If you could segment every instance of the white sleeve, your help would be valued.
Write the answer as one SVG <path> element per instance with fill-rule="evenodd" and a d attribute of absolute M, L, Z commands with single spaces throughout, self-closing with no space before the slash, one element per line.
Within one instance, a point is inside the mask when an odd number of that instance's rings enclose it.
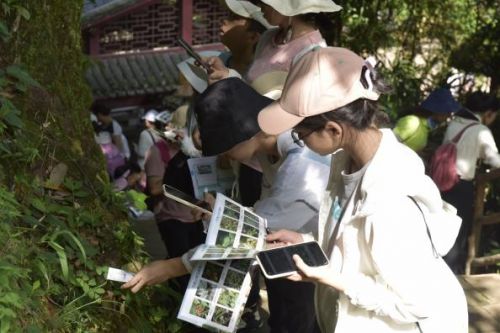
<path fill-rule="evenodd" d="M 152 146 L 153 142 L 152 138 L 150 134 L 147 130 L 143 130 L 140 135 L 138 145 L 137 151 L 137 155 L 141 158 L 144 158 L 148 149 Z"/>
<path fill-rule="evenodd" d="M 183 264 L 188 272 L 191 273 L 193 269 L 193 266 L 191 260 L 192 257 L 200 245 L 196 247 L 191 249 L 182 255 L 181 258 Z"/>
<path fill-rule="evenodd" d="M 121 128 L 120 124 L 115 120 L 112 121 L 113 131 L 113 135 L 118 136 L 122 135 L 123 133 L 122 126 Z"/>
<path fill-rule="evenodd" d="M 317 234 L 318 217 L 320 202 L 328 180 L 329 168 L 329 163 L 320 163 L 307 157 L 302 148 L 297 148 L 297 152 L 289 151 L 277 172 L 269 192 L 269 196 L 259 201 L 255 205 L 255 209 L 257 213 L 267 219 L 270 230 L 287 229 L 304 233 L 310 233 Z"/>
<path fill-rule="evenodd" d="M 126 139 L 125 135 L 121 134 L 122 143 L 123 145 L 123 149 L 122 153 L 124 154 L 127 159 L 130 159 L 131 155 L 130 149 L 127 138 Z"/>
<path fill-rule="evenodd" d="M 230 78 L 235 77 L 241 79 L 242 79 L 242 76 L 235 70 L 231 68 L 228 68 L 229 72 L 228 77 L 226 78 Z"/>
<path fill-rule="evenodd" d="M 483 159 L 486 164 L 494 168 L 500 168 L 500 155 L 497 148 L 494 138 L 491 132 L 488 128 L 483 129 L 485 130 L 480 131 L 479 136 L 480 154 L 480 158 Z"/>
<path fill-rule="evenodd" d="M 401 198 L 400 202 L 393 201 L 393 208 L 385 207 L 377 207 L 380 211 L 365 219 L 364 231 L 365 243 L 359 247 L 365 246 L 377 274 L 373 275 L 358 274 L 346 277 L 347 285 L 344 292 L 352 304 L 381 316 L 386 316 L 399 323 L 412 323 L 428 317 L 434 310 L 436 295 L 440 295 L 438 279 L 443 281 L 443 275 L 439 265 L 445 265 L 442 260 L 434 257 L 432 253 L 432 248 L 427 236 L 424 222 L 421 213 L 411 200 L 407 198 Z M 394 213 L 395 207 L 401 214 Z"/>

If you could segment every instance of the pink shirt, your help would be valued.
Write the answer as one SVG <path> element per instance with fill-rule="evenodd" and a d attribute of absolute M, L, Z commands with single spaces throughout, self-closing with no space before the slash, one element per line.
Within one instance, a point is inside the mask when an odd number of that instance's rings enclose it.
<path fill-rule="evenodd" d="M 285 44 L 276 45 L 275 38 L 279 30 L 278 28 L 266 31 L 262 36 L 258 46 L 254 60 L 246 76 L 247 82 L 251 83 L 263 74 L 273 71 L 283 71 L 288 72 L 293 60 L 294 60 L 295 56 L 305 49 L 314 45 L 326 46 L 325 42 L 318 30 L 313 31 L 306 34 Z"/>
<path fill-rule="evenodd" d="M 182 222 L 195 222 L 190 208 L 165 197 L 160 203 L 155 206 L 154 211 L 156 221 L 159 222 L 172 219 L 181 221 Z M 151 146 L 146 155 L 145 162 L 145 172 L 147 177 L 159 177 L 163 178 L 166 165 L 163 160 L 160 151 L 156 145 Z M 173 157 L 177 151 L 171 150 L 169 156 Z"/>

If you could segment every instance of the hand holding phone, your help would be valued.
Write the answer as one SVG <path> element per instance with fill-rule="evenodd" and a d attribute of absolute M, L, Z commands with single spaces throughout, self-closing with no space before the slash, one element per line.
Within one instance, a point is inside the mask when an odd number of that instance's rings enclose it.
<path fill-rule="evenodd" d="M 191 45 L 185 41 L 181 36 L 177 40 L 180 46 L 185 49 L 185 50 L 190 57 L 194 58 L 196 63 L 203 67 L 209 75 L 212 71 L 211 68 L 207 63 L 203 61 L 202 57 L 193 49 Z"/>
<path fill-rule="evenodd" d="M 266 278 L 271 279 L 289 276 L 298 272 L 293 257 L 295 254 L 299 255 L 308 266 L 315 267 L 323 266 L 328 264 L 328 259 L 317 242 L 314 241 L 308 242 L 266 250 L 257 253 L 257 260 Z"/>

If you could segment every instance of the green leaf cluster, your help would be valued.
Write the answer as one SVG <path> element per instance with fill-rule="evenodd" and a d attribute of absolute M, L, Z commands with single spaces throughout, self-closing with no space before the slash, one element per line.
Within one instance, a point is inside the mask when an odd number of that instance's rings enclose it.
<path fill-rule="evenodd" d="M 340 27 L 341 32 L 333 42 L 333 44 L 349 48 L 362 55 L 375 55 L 380 62 L 378 67 L 386 79 L 394 88 L 393 95 L 381 100 L 392 117 L 396 118 L 410 108 L 418 105 L 426 94 L 437 87 L 443 85 L 454 67 L 469 73 L 488 75 L 493 78 L 491 89 L 498 92 L 499 66 L 498 22 L 500 7 L 497 0 L 444 0 L 440 1 L 426 0 L 419 1 L 397 0 L 377 0 L 373 1 L 351 0 L 340 2 L 344 9 L 333 19 Z M 464 80 L 460 85 L 469 83 Z"/>

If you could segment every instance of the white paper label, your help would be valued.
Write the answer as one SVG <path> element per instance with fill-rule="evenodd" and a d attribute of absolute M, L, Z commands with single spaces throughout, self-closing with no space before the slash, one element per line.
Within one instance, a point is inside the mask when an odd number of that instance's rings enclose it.
<path fill-rule="evenodd" d="M 120 282 L 127 282 L 133 278 L 134 274 L 123 270 L 109 267 L 106 279 L 108 280 Z"/>

